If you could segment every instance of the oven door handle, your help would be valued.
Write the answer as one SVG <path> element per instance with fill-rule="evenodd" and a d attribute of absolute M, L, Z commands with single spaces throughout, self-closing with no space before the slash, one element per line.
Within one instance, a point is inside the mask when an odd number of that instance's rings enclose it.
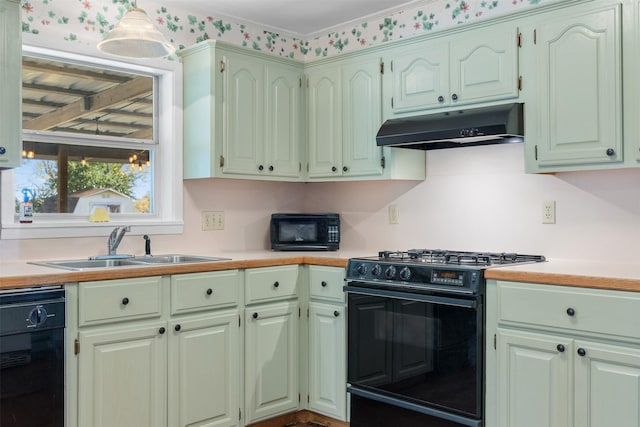
<path fill-rule="evenodd" d="M 369 296 L 384 297 L 396 299 L 415 301 L 459 307 L 473 309 L 477 308 L 477 301 L 458 298 L 446 297 L 394 291 L 368 288 L 367 289 L 351 286 L 344 286 L 344 291 L 348 293 Z"/>

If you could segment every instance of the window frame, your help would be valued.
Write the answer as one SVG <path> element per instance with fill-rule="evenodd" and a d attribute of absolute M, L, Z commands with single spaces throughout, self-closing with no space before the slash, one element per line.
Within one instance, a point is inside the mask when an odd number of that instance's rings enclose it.
<path fill-rule="evenodd" d="M 71 214 L 47 214 L 41 217 L 35 217 L 32 224 L 20 224 L 15 209 L 15 171 L 5 169 L 0 176 L 0 239 L 21 239 L 107 236 L 115 226 L 130 225 L 132 234 L 179 234 L 183 232 L 183 205 L 182 104 L 182 68 L 179 62 L 165 59 L 143 60 L 115 60 L 100 53 L 95 49 L 77 49 L 80 53 L 40 46 L 23 42 L 23 55 L 27 55 L 80 63 L 92 66 L 129 70 L 158 76 L 155 96 L 158 103 L 158 112 L 154 131 L 157 135 L 157 144 L 147 144 L 153 151 L 154 176 L 153 187 L 155 212 L 150 214 L 119 215 L 112 217 L 110 222 L 100 223 L 89 223 L 86 217 L 78 218 Z M 47 142 L 62 141 L 66 136 L 50 135 L 41 135 L 36 131 L 23 131 L 23 138 L 28 135 Z M 90 138 L 78 138 L 79 141 L 90 143 Z"/>

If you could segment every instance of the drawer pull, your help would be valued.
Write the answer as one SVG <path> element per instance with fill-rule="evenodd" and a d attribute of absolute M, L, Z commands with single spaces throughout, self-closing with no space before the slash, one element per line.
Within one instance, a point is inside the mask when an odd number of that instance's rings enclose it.
<path fill-rule="evenodd" d="M 273 286 L 275 287 L 273 288 L 277 288 L 279 287 L 279 283 L 277 280 L 276 282 L 274 282 Z"/>
<path fill-rule="evenodd" d="M 258 314 L 259 313 L 255 312 L 252 314 L 252 318 L 254 319 L 257 319 L 258 318 Z"/>
<path fill-rule="evenodd" d="M 174 329 L 177 333 L 178 332 L 181 330 L 181 326 L 182 325 L 179 324 L 175 325 Z"/>
<path fill-rule="evenodd" d="M 334 311 L 334 316 L 337 317 L 340 315 L 339 311 L 335 310 L 337 311 Z"/>
<path fill-rule="evenodd" d="M 565 349 L 564 345 L 560 344 L 558 344 L 557 347 L 556 346 L 558 352 L 562 353 L 566 350 Z"/>
<path fill-rule="evenodd" d="M 322 287 L 326 287 L 327 286 L 327 282 L 326 281 L 322 281 L 321 284 Z"/>
<path fill-rule="evenodd" d="M 568 316 L 573 316 L 575 315 L 575 311 L 574 309 L 570 307 L 571 308 L 567 308 L 566 312 Z"/>
<path fill-rule="evenodd" d="M 130 301 L 129 298 L 125 297 L 124 297 L 121 302 L 123 306 L 124 305 L 128 305 Z"/>
<path fill-rule="evenodd" d="M 586 350 L 583 348 L 578 348 L 577 350 L 577 354 L 582 357 L 584 357 L 586 354 Z"/>
<path fill-rule="evenodd" d="M 206 291 L 206 295 L 211 295 L 213 294 L 213 290 L 210 288 L 209 287 Z"/>
<path fill-rule="evenodd" d="M 163 334 L 167 331 L 166 330 L 164 327 L 160 327 L 158 332 L 160 333 L 158 334 Z"/>

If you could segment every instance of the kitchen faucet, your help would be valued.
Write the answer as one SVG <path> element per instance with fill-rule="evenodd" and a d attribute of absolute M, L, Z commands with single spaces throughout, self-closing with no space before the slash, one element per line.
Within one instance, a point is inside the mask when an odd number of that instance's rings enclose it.
<path fill-rule="evenodd" d="M 108 241 L 108 256 L 115 257 L 117 249 L 125 233 L 130 231 L 130 226 L 115 227 L 109 236 Z"/>

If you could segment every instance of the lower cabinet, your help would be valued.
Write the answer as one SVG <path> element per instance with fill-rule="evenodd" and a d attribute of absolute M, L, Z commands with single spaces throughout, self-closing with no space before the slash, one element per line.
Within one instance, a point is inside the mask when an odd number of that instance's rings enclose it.
<path fill-rule="evenodd" d="M 496 420 L 494 425 L 516 427 L 605 427 L 609 426 L 640 427 L 640 328 L 640 297 L 638 293 L 519 283 L 497 282 L 497 293 L 487 292 L 487 299 L 496 294 L 497 326 L 494 330 L 489 324 L 488 331 L 495 331 L 496 369 L 487 368 L 487 376 L 495 375 L 496 396 L 486 400 L 495 403 Z M 489 308 L 494 303 L 488 299 Z"/>

